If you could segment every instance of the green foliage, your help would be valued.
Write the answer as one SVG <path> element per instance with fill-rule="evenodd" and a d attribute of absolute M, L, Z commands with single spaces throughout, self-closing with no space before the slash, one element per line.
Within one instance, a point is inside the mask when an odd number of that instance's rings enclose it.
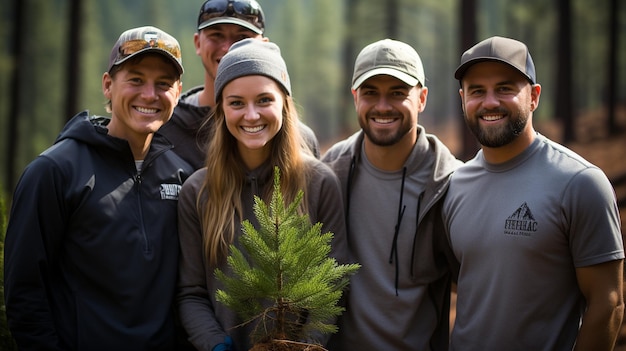
<path fill-rule="evenodd" d="M 8 328 L 6 317 L 6 307 L 4 301 L 4 242 L 7 225 L 7 213 L 6 200 L 3 192 L 0 189 L 0 350 L 8 351 L 17 350 L 16 346 Z"/>
<path fill-rule="evenodd" d="M 255 216 L 261 225 L 257 231 L 248 219 L 242 223 L 243 233 L 239 240 L 246 253 L 234 246 L 230 246 L 231 253 L 227 261 L 233 272 L 232 277 L 217 268 L 215 272 L 217 279 L 224 283 L 225 289 L 216 291 L 216 299 L 235 311 L 247 323 L 259 321 L 252 337 L 253 342 L 264 342 L 272 339 L 305 340 L 315 332 L 329 333 L 336 332 L 336 326 L 328 322 L 342 313 L 345 309 L 337 305 L 343 290 L 349 283 L 348 276 L 355 273 L 361 265 L 356 264 L 340 265 L 334 259 L 329 257 L 333 232 L 321 233 L 321 222 L 312 226 L 307 215 L 298 215 L 297 210 L 304 193 L 299 192 L 295 200 L 286 207 L 280 188 L 279 168 L 275 168 L 274 189 L 269 208 L 259 197 L 255 197 Z"/>

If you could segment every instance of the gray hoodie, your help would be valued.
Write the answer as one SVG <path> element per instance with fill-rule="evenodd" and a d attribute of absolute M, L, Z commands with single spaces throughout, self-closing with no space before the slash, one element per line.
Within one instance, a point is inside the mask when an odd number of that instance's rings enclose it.
<path fill-rule="evenodd" d="M 348 246 L 355 255 L 354 260 L 362 265 L 360 271 L 353 277 L 347 301 L 347 310 L 339 320 L 339 332 L 331 337 L 328 348 L 333 351 L 365 349 L 408 350 L 447 350 L 448 338 L 450 284 L 453 275 L 450 266 L 454 263 L 443 229 L 440 209 L 452 172 L 462 164 L 436 136 L 425 133 L 423 127 L 419 126 L 419 137 L 413 152 L 405 165 L 407 172 L 407 188 L 411 186 L 411 175 L 428 173 L 428 179 L 422 180 L 425 186 L 419 197 L 419 220 L 413 237 L 392 244 L 403 245 L 404 253 L 412 243 L 411 257 L 396 257 L 395 276 L 377 277 L 377 281 L 353 282 L 367 276 L 367 269 L 376 270 L 369 275 L 389 269 L 388 257 L 371 254 L 375 249 L 356 252 L 355 246 L 365 240 L 369 243 L 374 235 L 389 235 L 389 246 L 395 239 L 390 234 L 356 232 L 350 231 L 350 224 L 361 219 L 350 217 L 352 209 L 353 216 L 369 212 L 375 217 L 379 208 L 399 205 L 376 202 L 371 209 L 359 209 L 356 203 L 351 203 L 353 182 L 363 169 L 362 150 L 364 132 L 360 131 L 331 147 L 322 159 L 335 171 L 341 183 L 348 229 Z M 421 165 L 432 165 L 430 171 L 420 170 Z M 417 198 L 406 200 L 416 202 Z"/>

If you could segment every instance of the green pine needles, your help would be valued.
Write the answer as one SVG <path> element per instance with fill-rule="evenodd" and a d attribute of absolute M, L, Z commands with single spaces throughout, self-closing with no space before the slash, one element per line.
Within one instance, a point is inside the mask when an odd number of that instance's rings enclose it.
<path fill-rule="evenodd" d="M 297 209 L 303 197 L 303 191 L 299 192 L 293 202 L 286 207 L 280 188 L 280 170 L 275 166 L 274 175 L 274 189 L 269 208 L 259 197 L 255 197 L 254 211 L 260 225 L 258 230 L 246 219 L 242 224 L 243 234 L 239 240 L 247 255 L 231 244 L 227 262 L 234 273 L 229 277 L 219 269 L 215 270 L 216 278 L 223 283 L 225 288 L 216 292 L 216 299 L 233 310 L 247 323 L 258 321 L 251 338 L 254 343 L 278 339 L 298 341 L 312 340 L 314 333 L 334 333 L 338 329 L 332 322 L 345 310 L 337 304 L 349 282 L 349 275 L 353 274 L 360 268 L 359 264 L 339 265 L 335 259 L 329 257 L 333 232 L 321 233 L 321 222 L 312 226 L 307 215 L 298 215 Z"/>

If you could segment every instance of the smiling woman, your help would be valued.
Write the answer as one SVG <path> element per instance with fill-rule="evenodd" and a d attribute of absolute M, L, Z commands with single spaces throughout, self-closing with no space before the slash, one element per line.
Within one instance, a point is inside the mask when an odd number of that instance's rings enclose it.
<path fill-rule="evenodd" d="M 231 244 L 241 250 L 239 239 L 242 234 L 241 221 L 249 220 L 256 226 L 254 199 L 270 200 L 273 187 L 273 168 L 277 168 L 281 175 L 278 185 L 286 204 L 292 203 L 300 191 L 304 191 L 304 199 L 294 208 L 299 215 L 306 215 L 311 223 L 323 223 L 322 232 L 334 232 L 330 255 L 340 263 L 348 262 L 342 201 L 338 181 L 332 170 L 313 156 L 300 134 L 298 117 L 291 93 L 291 86 L 286 65 L 276 44 L 254 39 L 244 39 L 234 44 L 220 62 L 215 80 L 215 109 L 210 118 L 216 131 L 209 143 L 205 167 L 197 171 L 183 186 L 179 211 L 179 225 L 182 259 L 180 266 L 180 277 L 178 302 L 181 318 L 193 344 L 199 349 L 210 351 L 232 343 L 234 349 L 247 350 L 251 348 L 251 338 L 259 322 L 244 321 L 237 313 L 216 300 L 215 294 L 221 285 L 213 273 L 217 267 L 229 277 L 232 273 L 227 265 L 226 259 L 231 251 Z M 208 293 L 199 299 L 196 293 L 199 286 Z M 316 340 L 323 344 L 325 339 Z"/>

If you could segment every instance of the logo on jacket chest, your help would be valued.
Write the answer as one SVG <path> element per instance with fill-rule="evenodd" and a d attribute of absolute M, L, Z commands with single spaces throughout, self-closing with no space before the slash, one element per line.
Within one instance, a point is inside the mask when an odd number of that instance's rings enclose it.
<path fill-rule="evenodd" d="M 160 187 L 160 191 L 161 199 L 164 200 L 178 200 L 178 195 L 182 186 L 178 184 L 161 184 Z"/>

